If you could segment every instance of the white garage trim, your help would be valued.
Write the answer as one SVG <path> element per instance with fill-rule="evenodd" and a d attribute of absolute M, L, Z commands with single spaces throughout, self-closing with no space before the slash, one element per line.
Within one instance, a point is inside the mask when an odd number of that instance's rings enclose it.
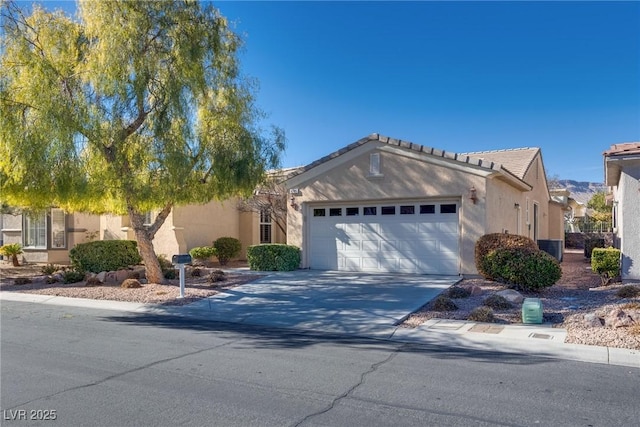
<path fill-rule="evenodd" d="M 348 271 L 413 273 L 422 274 L 460 274 L 460 247 L 459 200 L 411 200 L 413 201 L 338 203 L 308 204 L 306 208 L 307 238 L 307 265 L 313 269 Z"/>

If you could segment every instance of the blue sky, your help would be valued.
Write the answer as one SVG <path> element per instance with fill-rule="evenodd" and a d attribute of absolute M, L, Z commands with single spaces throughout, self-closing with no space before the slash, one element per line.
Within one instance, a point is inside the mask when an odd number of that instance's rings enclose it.
<path fill-rule="evenodd" d="M 227 1 L 213 3 L 235 24 L 236 31 L 244 35 L 245 47 L 241 56 L 244 73 L 259 80 L 258 105 L 270 115 L 268 121 L 285 129 L 288 143 L 283 166 L 302 166 L 374 132 L 449 151 L 464 152 L 522 147 L 542 147 L 547 174 L 580 181 L 603 181 L 602 152 L 614 143 L 640 140 L 640 2 L 255 2 Z M 62 4 L 65 9 L 74 8 L 72 3 Z M 62 2 L 46 2 L 48 7 Z"/>

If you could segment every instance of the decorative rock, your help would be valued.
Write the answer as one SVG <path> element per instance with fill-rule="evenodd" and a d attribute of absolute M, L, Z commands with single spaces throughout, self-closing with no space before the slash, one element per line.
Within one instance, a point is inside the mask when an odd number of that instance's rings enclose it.
<path fill-rule="evenodd" d="M 606 326 L 614 328 L 625 327 L 631 326 L 635 323 L 633 318 L 627 314 L 624 310 L 620 309 L 614 309 L 608 313 L 605 317 L 604 321 Z"/>
<path fill-rule="evenodd" d="M 129 278 L 130 278 L 130 270 L 126 269 L 120 269 L 122 270 L 117 270 L 115 273 L 115 277 L 116 277 L 115 281 L 120 283 Z"/>
<path fill-rule="evenodd" d="M 85 286 L 88 287 L 102 286 L 104 284 L 94 276 L 95 277 L 88 277 L 86 281 Z"/>
<path fill-rule="evenodd" d="M 511 289 L 508 289 L 497 292 L 497 295 L 499 295 L 503 297 L 513 304 L 518 304 L 522 303 L 524 299 L 523 295 L 519 292 L 515 290 Z"/>
<path fill-rule="evenodd" d="M 116 272 L 112 271 L 111 271 L 107 273 L 104 282 L 118 282 L 116 274 Z"/>
<path fill-rule="evenodd" d="M 590 327 L 603 327 L 604 325 L 604 320 L 596 315 L 595 313 L 589 313 L 584 315 L 584 322 L 585 326 Z"/>
<path fill-rule="evenodd" d="M 107 272 L 103 271 L 96 275 L 96 278 L 100 281 L 104 283 L 106 279 Z"/>

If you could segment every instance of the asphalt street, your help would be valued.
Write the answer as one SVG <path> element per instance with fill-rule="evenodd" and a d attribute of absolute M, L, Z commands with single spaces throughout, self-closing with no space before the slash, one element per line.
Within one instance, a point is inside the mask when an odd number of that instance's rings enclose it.
<path fill-rule="evenodd" d="M 1 306 L 0 343 L 0 421 L 3 426 L 53 425 L 66 426 L 381 426 L 553 425 L 574 426 L 635 426 L 640 418 L 640 369 L 431 345 L 421 345 L 244 325 L 148 314 L 4 301 Z"/>

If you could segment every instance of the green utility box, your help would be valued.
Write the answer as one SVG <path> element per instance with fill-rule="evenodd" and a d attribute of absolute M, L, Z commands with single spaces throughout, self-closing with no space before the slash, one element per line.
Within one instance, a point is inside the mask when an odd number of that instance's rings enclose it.
<path fill-rule="evenodd" d="M 541 324 L 543 320 L 543 309 L 541 300 L 538 298 L 525 298 L 523 302 L 522 309 L 522 322 L 525 324 Z"/>

